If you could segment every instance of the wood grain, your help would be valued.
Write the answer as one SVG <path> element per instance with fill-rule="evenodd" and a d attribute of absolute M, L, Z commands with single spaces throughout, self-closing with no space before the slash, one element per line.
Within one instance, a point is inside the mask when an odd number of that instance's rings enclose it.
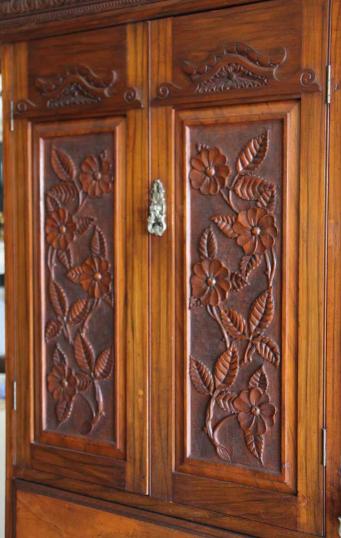
<path fill-rule="evenodd" d="M 341 4 L 339 0 L 333 0 L 331 47 L 331 61 L 333 73 L 332 86 L 332 96 L 330 110 L 330 147 L 329 180 L 327 244 L 328 261 L 327 270 L 327 295 L 326 299 L 327 313 L 327 350 L 326 407 L 327 451 L 326 484 L 327 489 L 326 510 L 326 535 L 331 537 L 338 536 L 339 523 L 338 519 L 341 515 L 341 458 L 341 439 L 340 416 L 334 410 L 341 397 L 341 303 L 341 277 L 340 273 L 341 257 L 341 224 L 340 220 L 341 210 L 340 204 L 341 196 L 341 160 L 340 151 L 341 129 Z"/>

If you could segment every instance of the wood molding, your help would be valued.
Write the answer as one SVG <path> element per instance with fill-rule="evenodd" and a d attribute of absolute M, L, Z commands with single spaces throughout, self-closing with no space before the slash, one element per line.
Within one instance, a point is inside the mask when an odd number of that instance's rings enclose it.
<path fill-rule="evenodd" d="M 28 39 L 42 35 L 67 32 L 69 22 L 74 32 L 76 24 L 81 29 L 96 28 L 100 25 L 107 26 L 110 19 L 112 24 L 125 22 L 129 20 L 144 20 L 161 15 L 170 15 L 203 9 L 212 9 L 234 5 L 248 4 L 250 0 L 195 0 L 95 0 L 91 1 L 87 0 L 0 0 L 0 42 L 11 41 L 16 41 L 24 36 Z M 262 0 L 253 0 L 254 3 Z"/>

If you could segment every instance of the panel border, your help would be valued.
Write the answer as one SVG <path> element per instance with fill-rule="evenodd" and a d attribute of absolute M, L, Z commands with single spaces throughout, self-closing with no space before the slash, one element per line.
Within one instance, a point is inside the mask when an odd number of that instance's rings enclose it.
<path fill-rule="evenodd" d="M 282 266 L 281 299 L 282 351 L 281 378 L 295 379 L 295 383 L 289 387 L 282 381 L 281 386 L 281 415 L 282 419 L 281 438 L 281 455 L 283 470 L 279 475 L 255 469 L 240 468 L 236 465 L 225 465 L 212 463 L 202 464 L 197 460 L 184 455 L 190 453 L 187 444 L 189 407 L 187 392 L 189 383 L 186 367 L 178 368 L 176 394 L 184 392 L 183 405 L 185 419 L 179 409 L 176 411 L 177 439 L 176 445 L 175 470 L 182 472 L 253 486 L 257 483 L 257 487 L 273 489 L 287 493 L 294 493 L 296 486 L 296 461 L 295 452 L 296 412 L 297 370 L 295 375 L 297 360 L 297 326 L 292 320 L 297 319 L 297 302 L 295 298 L 298 286 L 298 252 L 290 247 L 290 241 L 298 237 L 298 211 L 299 171 L 297 147 L 299 147 L 299 101 L 280 101 L 272 104 L 239 105 L 179 112 L 177 118 L 176 140 L 182 140 L 182 148 L 188 148 L 188 135 L 184 134 L 193 126 L 202 125 L 232 124 L 243 122 L 258 122 L 269 120 L 282 120 L 283 124 L 283 227 Z M 186 156 L 177 154 L 176 161 L 183 164 L 183 169 L 179 168 L 176 183 L 177 187 L 175 207 L 177 208 L 176 224 L 177 250 L 182 252 L 182 257 L 177 255 L 176 267 L 183 267 L 183 261 L 186 257 L 186 235 L 188 224 L 189 191 Z M 187 284 L 181 284 L 182 302 L 177 294 L 176 319 L 183 319 L 183 330 L 180 334 L 188 334 L 188 307 Z M 188 364 L 188 346 L 184 335 L 184 343 L 181 355 L 182 346 L 177 345 L 177 363 L 180 356 L 185 356 L 183 364 Z M 186 264 L 185 283 L 189 282 L 188 264 Z M 296 275 L 288 282 L 287 274 Z M 181 448 L 181 439 L 185 439 L 185 447 Z M 181 178 L 184 183 L 181 191 Z M 183 430 L 180 426 L 184 422 Z"/>

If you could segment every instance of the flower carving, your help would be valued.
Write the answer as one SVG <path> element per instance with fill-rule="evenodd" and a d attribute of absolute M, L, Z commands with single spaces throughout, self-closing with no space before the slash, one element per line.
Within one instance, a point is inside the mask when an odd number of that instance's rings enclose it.
<path fill-rule="evenodd" d="M 255 387 L 241 392 L 237 398 L 233 402 L 235 410 L 238 412 L 237 418 L 241 428 L 245 432 L 249 432 L 255 435 L 262 435 L 268 431 L 268 429 L 274 425 L 274 419 L 276 412 L 276 408 L 269 401 L 269 396 L 259 388 Z"/>
<path fill-rule="evenodd" d="M 215 147 L 211 149 L 210 148 L 202 147 L 196 157 L 191 158 L 191 165 L 190 180 L 193 188 L 199 190 L 203 194 L 216 195 L 222 189 L 227 186 L 227 181 L 230 174 L 230 169 L 227 163 L 227 158 L 221 153 L 219 149 Z"/>
<path fill-rule="evenodd" d="M 46 240 L 53 248 L 58 249 L 65 250 L 69 244 L 74 238 L 76 230 L 76 225 L 72 217 L 64 207 L 60 207 L 48 215 L 46 219 L 45 229 L 46 233 Z"/>
<path fill-rule="evenodd" d="M 276 341 L 266 332 L 275 317 L 275 297 L 273 292 L 277 263 L 275 245 L 277 230 L 274 213 L 277 194 L 275 184 L 263 178 L 256 172 L 268 155 L 270 131 L 266 130 L 248 141 L 236 157 L 234 178 L 229 179 L 230 171 L 226 156 L 216 147 L 210 149 L 200 145 L 198 154 L 191 159 L 190 183 L 193 188 L 206 195 L 219 194 L 228 206 L 229 213 L 210 217 L 222 235 L 217 237 L 215 228 L 209 226 L 201 233 L 198 243 L 198 253 L 200 260 L 192 265 L 190 309 L 203 306 L 210 317 L 218 326 L 226 349 L 214 359 L 212 370 L 196 356 L 190 355 L 189 374 L 192 386 L 196 392 L 209 398 L 206 410 L 205 431 L 219 458 L 227 462 L 231 462 L 232 453 L 220 434 L 226 420 L 234 420 L 243 432 L 246 449 L 264 466 L 265 435 L 275 423 L 276 407 L 270 401 L 268 393 L 269 379 L 263 363 L 252 372 L 246 386 L 239 388 L 244 379 L 240 374 L 244 365 L 252 363 L 255 356 L 278 369 L 280 362 L 280 348 Z M 247 311 L 247 318 L 239 309 L 235 296 L 251 283 L 249 278 L 256 271 L 264 270 L 266 289 L 259 292 L 248 307 L 250 295 L 246 292 L 240 300 L 241 307 Z M 233 251 L 225 250 L 220 258 L 220 250 L 223 245 L 223 237 L 236 241 L 245 252 L 237 265 Z M 238 393 L 234 389 L 234 383 L 238 383 Z M 230 290 L 234 297 L 228 302 Z M 231 264 L 232 272 L 226 267 Z M 194 334 L 199 329 L 194 326 Z"/>
<path fill-rule="evenodd" d="M 77 267 L 72 268 L 67 274 L 68 277 L 72 282 L 80 284 L 85 291 L 92 297 L 96 299 L 99 299 L 105 295 L 110 291 L 112 277 L 109 270 L 110 268 L 109 262 L 104 258 L 96 256 L 91 256 L 84 261 L 84 263 Z"/>
<path fill-rule="evenodd" d="M 80 182 L 84 191 L 91 197 L 100 197 L 104 194 L 111 192 L 113 187 L 112 167 L 106 151 L 103 151 L 99 157 L 92 155 L 88 156 L 81 164 Z"/>
<path fill-rule="evenodd" d="M 267 249 L 271 249 L 274 245 L 277 234 L 277 229 L 275 225 L 274 216 L 268 213 L 266 209 L 253 207 L 239 213 L 233 226 L 233 230 L 237 235 L 237 244 L 241 246 L 246 254 L 263 254 Z"/>
<path fill-rule="evenodd" d="M 196 263 L 193 267 L 193 274 L 191 278 L 192 293 L 194 297 L 198 298 L 205 305 L 217 306 L 220 303 L 226 299 L 231 286 L 229 278 L 229 271 L 219 259 L 206 259 L 199 263 Z"/>
<path fill-rule="evenodd" d="M 73 371 L 70 367 L 65 364 L 61 363 L 59 364 L 55 364 L 50 372 L 47 377 L 48 386 L 48 390 L 51 394 L 54 400 L 59 401 L 64 401 L 70 404 L 76 394 L 77 390 L 77 380 Z"/>
<path fill-rule="evenodd" d="M 100 223 L 108 217 L 106 210 L 102 212 L 102 208 L 113 207 L 109 197 L 105 201 L 105 195 L 112 192 L 113 180 L 110 152 L 105 150 L 97 156 L 91 155 L 85 156 L 79 167 L 67 150 L 53 144 L 50 154 L 51 169 L 58 180 L 48 187 L 45 193 L 46 210 L 45 227 L 46 236 L 47 296 L 51 309 L 52 317 L 45 322 L 45 339 L 47 344 L 55 340 L 54 351 L 47 347 L 48 361 L 51 365 L 46 375 L 47 391 L 54 402 L 55 413 L 58 426 L 64 424 L 71 416 L 77 396 L 81 396 L 82 406 L 88 408 L 87 416 L 81 425 L 80 430 L 81 435 L 89 435 L 105 418 L 105 400 L 101 385 L 102 381 L 109 378 L 113 368 L 114 358 L 111 341 L 104 349 L 98 350 L 90 341 L 87 333 L 91 331 L 94 318 L 103 319 L 103 313 L 96 311 L 102 297 L 111 310 L 113 306 L 112 277 L 108 260 L 108 241 Z M 88 294 L 84 297 L 79 297 L 79 288 L 73 290 L 67 279 L 83 288 Z"/>

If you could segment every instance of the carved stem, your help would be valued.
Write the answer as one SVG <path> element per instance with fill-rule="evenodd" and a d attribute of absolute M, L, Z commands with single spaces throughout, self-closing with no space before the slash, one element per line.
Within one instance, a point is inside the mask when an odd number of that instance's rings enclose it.
<path fill-rule="evenodd" d="M 92 404 L 92 402 L 90 402 L 82 392 L 79 392 L 79 394 L 84 400 L 88 405 L 91 411 L 92 415 L 92 421 L 93 421 L 96 415 L 96 412 Z"/>
<path fill-rule="evenodd" d="M 93 430 L 97 425 L 103 416 L 105 415 L 104 410 L 104 405 L 102 392 L 100 387 L 96 379 L 93 383 L 94 393 L 97 406 L 97 413 L 94 413 L 94 416 L 91 424 L 92 426 L 91 430 Z"/>
<path fill-rule="evenodd" d="M 234 213 L 238 213 L 238 210 L 234 204 L 232 200 L 232 193 L 231 189 L 228 189 L 228 193 L 227 196 L 225 192 L 221 190 L 220 193 L 222 197 L 226 203 L 231 209 Z"/>
<path fill-rule="evenodd" d="M 230 346 L 230 339 L 221 321 L 220 317 L 219 312 L 216 307 L 212 307 L 208 305 L 207 310 L 209 314 L 218 324 L 222 332 L 226 344 L 227 350 Z"/>
<path fill-rule="evenodd" d="M 245 350 L 245 351 L 242 362 L 242 364 L 245 364 L 250 361 L 247 360 L 247 357 L 250 350 L 252 346 L 252 340 L 251 337 Z"/>
<path fill-rule="evenodd" d="M 219 448 L 225 448 L 224 452 L 228 452 L 226 448 L 219 441 L 217 437 L 219 431 L 224 421 L 232 416 L 235 416 L 236 412 L 226 416 L 222 419 L 214 426 L 213 425 L 214 415 L 214 411 L 216 400 L 220 393 L 224 391 L 226 387 L 218 387 L 213 394 L 207 408 L 205 426 L 205 431 L 216 450 Z"/>

